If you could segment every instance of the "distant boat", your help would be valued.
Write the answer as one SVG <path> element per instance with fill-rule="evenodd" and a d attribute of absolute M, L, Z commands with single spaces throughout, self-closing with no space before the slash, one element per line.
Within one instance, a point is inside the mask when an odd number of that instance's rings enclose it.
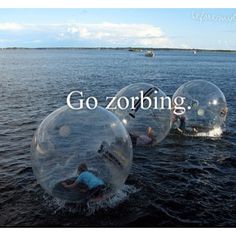
<path fill-rule="evenodd" d="M 198 53 L 197 52 L 196 50 L 193 50 L 193 53 L 194 55 Z"/>
<path fill-rule="evenodd" d="M 145 56 L 148 57 L 154 57 L 154 52 L 150 50 L 149 50 L 145 52 Z"/>
<path fill-rule="evenodd" d="M 128 49 L 128 51 L 133 52 L 138 52 L 142 51 L 142 49 L 136 48 L 132 48 Z"/>

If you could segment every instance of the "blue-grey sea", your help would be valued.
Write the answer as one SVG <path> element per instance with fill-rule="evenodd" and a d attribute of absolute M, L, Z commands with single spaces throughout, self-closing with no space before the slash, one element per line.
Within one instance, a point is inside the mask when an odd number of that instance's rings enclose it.
<path fill-rule="evenodd" d="M 190 51 L 174 51 L 156 50 L 154 58 L 145 57 L 143 52 L 131 52 L 127 50 L 69 49 L 13 49 L 0 51 L 0 226 L 50 226 L 105 227 L 136 226 L 153 227 L 236 226 L 236 75 L 236 53 L 218 52 L 199 52 L 195 55 Z M 69 92 L 76 90 L 84 91 L 85 96 L 97 96 L 100 105 L 104 105 L 106 96 L 112 96 L 123 87 L 129 84 L 139 82 L 145 82 L 154 84 L 171 96 L 182 83 L 195 79 L 202 79 L 215 83 L 223 92 L 227 100 L 229 111 L 226 124 L 226 131 L 220 139 L 182 137 L 171 132 L 165 140 L 152 148 L 137 147 L 134 151 L 134 158 L 131 172 L 124 187 L 112 201 L 100 206 L 89 206 L 79 209 L 74 206 L 69 207 L 47 195 L 37 182 L 32 171 L 30 147 L 33 134 L 42 120 L 54 110 L 66 104 L 66 98 Z"/>

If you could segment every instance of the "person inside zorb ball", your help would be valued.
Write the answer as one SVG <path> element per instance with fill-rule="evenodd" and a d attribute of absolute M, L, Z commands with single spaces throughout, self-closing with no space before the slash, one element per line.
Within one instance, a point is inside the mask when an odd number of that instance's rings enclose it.
<path fill-rule="evenodd" d="M 193 136 L 212 136 L 216 137 L 222 134 L 228 110 L 226 101 L 225 97 L 223 93 L 217 86 L 210 82 L 203 80 L 194 80 L 184 84 L 177 89 L 172 98 L 172 102 L 180 97 L 184 98 L 184 102 L 182 106 L 185 110 L 184 114 L 179 115 L 175 115 L 175 120 L 174 124 L 177 129 L 183 134 Z"/>
<path fill-rule="evenodd" d="M 75 110 L 71 109 L 67 106 L 63 106 L 55 111 L 45 118 L 36 131 L 32 141 L 31 151 L 32 153 L 32 163 L 33 171 L 38 181 L 44 190 L 51 195 L 62 200 L 74 202 L 78 202 L 97 201 L 105 199 L 111 196 L 122 187 L 129 173 L 132 162 L 133 153 L 131 140 L 126 130 L 118 118 L 110 112 L 98 106 L 93 111 L 86 108 L 79 110 Z"/>
<path fill-rule="evenodd" d="M 126 86 L 122 89 L 115 95 L 115 99 L 110 107 L 116 109 L 110 109 L 122 122 L 128 131 L 132 140 L 133 146 L 152 146 L 162 141 L 166 137 L 170 130 L 172 123 L 172 114 L 171 109 L 165 108 L 161 109 L 163 101 L 165 102 L 167 97 L 164 92 L 155 86 L 151 84 L 145 83 L 137 83 Z M 162 97 L 165 100 L 161 100 Z"/>

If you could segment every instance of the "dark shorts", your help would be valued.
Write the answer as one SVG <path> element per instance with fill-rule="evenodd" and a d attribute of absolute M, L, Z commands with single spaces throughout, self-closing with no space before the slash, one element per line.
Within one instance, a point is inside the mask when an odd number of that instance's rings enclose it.
<path fill-rule="evenodd" d="M 96 187 L 89 190 L 89 194 L 90 198 L 95 198 L 100 196 L 104 194 L 106 189 L 106 186 L 104 185 L 100 185 Z"/>

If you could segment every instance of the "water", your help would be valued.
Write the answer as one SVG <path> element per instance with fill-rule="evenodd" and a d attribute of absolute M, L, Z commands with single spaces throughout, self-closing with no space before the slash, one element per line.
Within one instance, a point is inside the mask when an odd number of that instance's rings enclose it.
<path fill-rule="evenodd" d="M 144 57 L 142 52 L 134 53 L 123 50 L 78 50 L 72 49 L 62 50 L 30 50 L 0 50 L 0 92 L 1 96 L 0 105 L 0 226 L 156 226 L 236 226 L 236 126 L 235 98 L 236 90 L 236 54 L 232 53 L 202 52 L 194 56 L 191 52 L 171 51 L 158 51 L 155 58 Z M 65 104 L 67 94 L 73 90 L 82 90 L 86 96 L 96 96 L 101 104 L 105 104 L 105 97 L 113 95 L 123 87 L 131 83 L 140 82 L 154 83 L 170 95 L 183 83 L 194 79 L 205 79 L 214 83 L 222 89 L 228 102 L 229 112 L 227 122 L 227 130 L 220 139 L 180 137 L 172 133 L 161 143 L 152 149 L 140 147 L 136 148 L 134 154 L 134 161 L 131 173 L 124 187 L 115 198 L 106 203 L 81 209 L 59 202 L 46 194 L 37 183 L 32 172 L 30 157 L 30 145 L 34 132 L 42 120 L 55 109 Z"/>

